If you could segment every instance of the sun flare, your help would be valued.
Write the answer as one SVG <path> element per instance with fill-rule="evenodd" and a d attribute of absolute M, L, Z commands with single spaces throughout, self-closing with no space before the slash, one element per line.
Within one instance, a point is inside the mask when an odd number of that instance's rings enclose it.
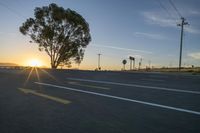
<path fill-rule="evenodd" d="M 28 66 L 35 67 L 41 67 L 42 65 L 40 61 L 36 59 L 33 59 L 29 61 Z"/>

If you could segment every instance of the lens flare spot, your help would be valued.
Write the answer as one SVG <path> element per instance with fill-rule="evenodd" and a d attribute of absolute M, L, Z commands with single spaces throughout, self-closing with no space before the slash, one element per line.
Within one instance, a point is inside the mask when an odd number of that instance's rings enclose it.
<path fill-rule="evenodd" d="M 36 59 L 33 59 L 29 61 L 28 65 L 32 67 L 41 67 L 42 66 L 40 61 Z"/>

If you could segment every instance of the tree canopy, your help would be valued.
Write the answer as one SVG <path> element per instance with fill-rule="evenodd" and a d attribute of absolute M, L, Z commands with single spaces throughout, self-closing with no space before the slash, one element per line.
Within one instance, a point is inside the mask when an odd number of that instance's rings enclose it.
<path fill-rule="evenodd" d="M 91 40 L 89 25 L 81 15 L 74 11 L 70 9 L 65 9 L 62 7 L 57 6 L 57 5 L 53 3 L 48 6 L 38 7 L 35 8 L 34 13 L 34 17 L 36 18 L 30 18 L 25 21 L 19 29 L 22 34 L 30 36 L 33 42 L 37 44 L 38 44 L 40 52 L 41 51 L 45 51 L 49 56 L 51 60 L 51 67 L 53 68 L 57 68 L 60 63 L 68 64 L 71 60 L 73 60 L 78 63 L 82 61 L 84 54 L 84 50 Z"/>

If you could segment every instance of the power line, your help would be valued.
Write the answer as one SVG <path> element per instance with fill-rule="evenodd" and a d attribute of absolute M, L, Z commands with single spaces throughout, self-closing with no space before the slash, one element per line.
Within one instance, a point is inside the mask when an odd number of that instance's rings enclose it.
<path fill-rule="evenodd" d="M 173 7 L 177 14 L 181 19 L 181 23 L 176 26 L 180 26 L 181 28 L 180 44 L 180 48 L 179 63 L 179 72 L 181 70 L 182 60 L 182 48 L 183 42 L 184 36 L 183 38 L 184 30 L 184 25 L 189 25 L 187 21 L 186 23 L 186 19 L 183 17 L 182 16 L 178 9 L 176 7 L 172 0 L 168 0 L 172 7 Z M 160 7 L 164 9 L 167 13 L 168 15 L 172 16 L 167 9 L 168 8 L 164 8 L 166 7 L 160 2 L 162 1 L 158 0 L 156 1 L 159 3 Z"/>
<path fill-rule="evenodd" d="M 22 14 L 15 10 L 11 8 L 5 4 L 1 2 L 0 1 L 0 6 L 4 7 L 5 8 L 17 16 L 17 17 L 25 19 L 26 17 L 22 15 Z"/>
<path fill-rule="evenodd" d="M 181 17 L 181 23 L 176 26 L 180 26 L 181 28 L 180 44 L 180 48 L 179 63 L 179 72 L 181 70 L 182 64 L 182 51 L 183 39 L 184 29 L 184 25 L 189 25 L 187 21 L 186 23 L 186 19 L 183 17 L 182 16 L 178 9 L 177 9 L 175 5 L 172 1 L 173 0 L 169 0 L 169 2 L 175 10 L 178 16 Z"/>
<path fill-rule="evenodd" d="M 168 17 L 174 20 L 176 24 L 178 22 L 177 18 L 173 15 L 165 5 L 159 0 L 155 0 L 163 10 L 167 13 Z"/>
<path fill-rule="evenodd" d="M 178 9 L 177 9 L 175 5 L 172 1 L 173 0 L 169 0 L 169 2 L 175 10 L 179 17 L 181 17 L 181 23 L 176 26 L 180 26 L 181 28 L 180 44 L 180 48 L 179 63 L 179 72 L 181 70 L 182 62 L 182 51 L 183 39 L 184 29 L 184 25 L 189 25 L 187 21 L 186 23 L 186 19 L 183 17 L 182 16 Z"/>
<path fill-rule="evenodd" d="M 170 12 L 168 10 L 161 2 L 160 0 L 154 0 L 157 1 L 157 2 L 160 6 L 170 17 L 174 18 Z"/>
<path fill-rule="evenodd" d="M 176 7 L 174 3 L 173 4 L 172 0 L 169 0 L 169 2 L 175 10 L 178 16 L 181 17 L 182 17 L 181 13 L 179 11 Z"/>

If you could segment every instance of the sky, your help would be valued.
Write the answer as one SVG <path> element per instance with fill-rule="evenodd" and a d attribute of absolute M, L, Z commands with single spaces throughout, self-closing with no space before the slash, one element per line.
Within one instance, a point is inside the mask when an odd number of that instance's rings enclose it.
<path fill-rule="evenodd" d="M 175 10 L 169 0 L 89 0 L 20 0 L 0 0 L 0 62 L 9 63 L 15 63 L 21 65 L 28 65 L 31 60 L 36 59 L 40 61 L 42 66 L 50 67 L 50 60 L 45 52 L 40 52 L 36 44 L 29 43 L 30 38 L 21 34 L 18 29 L 26 19 L 34 16 L 34 11 L 35 7 L 40 7 L 49 5 L 51 3 L 55 3 L 60 6 L 74 10 L 83 16 L 89 24 L 92 40 L 85 50 L 84 58 L 80 66 L 73 64 L 72 68 L 87 69 L 93 70 L 97 68 L 98 60 L 98 54 L 101 53 L 101 68 L 104 70 L 120 70 L 123 66 L 121 61 L 125 58 L 128 62 L 125 68 L 129 69 L 129 56 L 132 56 L 136 58 L 136 67 L 138 67 L 139 62 L 142 58 L 142 67 L 144 68 L 150 65 L 154 67 L 178 67 L 180 44 L 180 32 L 181 28 L 176 25 L 181 22 L 180 16 L 184 17 L 189 24 L 189 25 L 184 26 L 183 47 L 183 54 L 182 65 L 187 67 L 192 65 L 196 66 L 200 66 L 200 0 L 170 0 L 175 5 L 176 9 Z"/>

